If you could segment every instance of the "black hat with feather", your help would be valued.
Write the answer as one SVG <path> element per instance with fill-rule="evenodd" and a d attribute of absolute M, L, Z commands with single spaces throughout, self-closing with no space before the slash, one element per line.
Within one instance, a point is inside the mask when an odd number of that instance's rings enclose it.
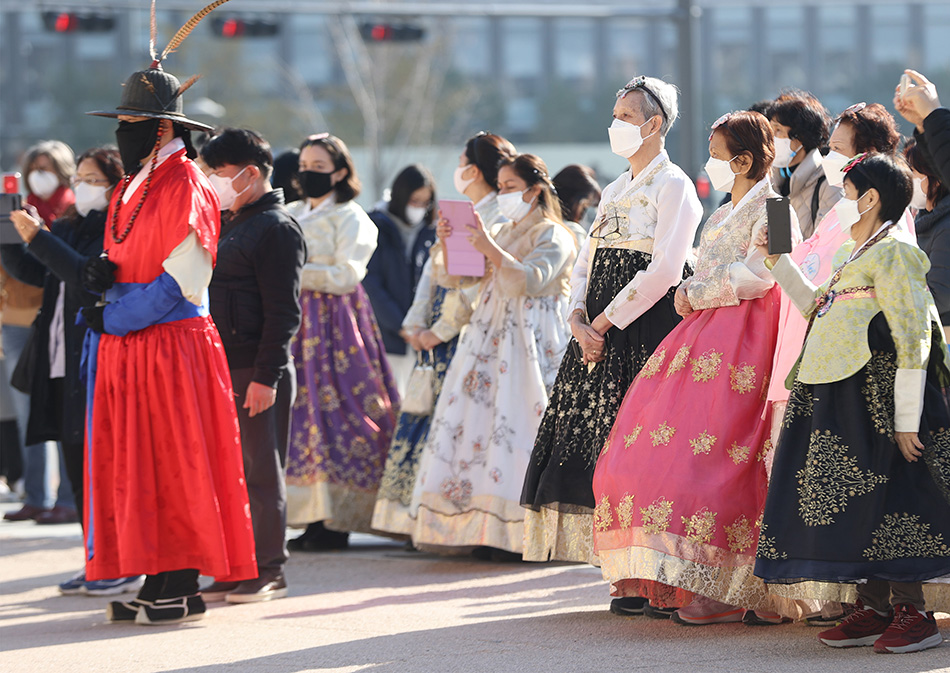
<path fill-rule="evenodd" d="M 229 0 L 216 0 L 195 14 L 175 35 L 160 55 L 155 50 L 156 31 L 155 0 L 152 0 L 151 11 L 150 55 L 153 60 L 149 68 L 132 74 L 124 84 L 120 103 L 115 110 L 92 111 L 85 114 L 115 118 L 124 115 L 170 120 L 187 128 L 202 131 L 211 131 L 213 127 L 186 117 L 183 112 L 182 94 L 198 80 L 199 74 L 189 78 L 183 86 L 176 77 L 162 69 L 161 62 L 180 45 L 202 19 L 214 9 Z"/>

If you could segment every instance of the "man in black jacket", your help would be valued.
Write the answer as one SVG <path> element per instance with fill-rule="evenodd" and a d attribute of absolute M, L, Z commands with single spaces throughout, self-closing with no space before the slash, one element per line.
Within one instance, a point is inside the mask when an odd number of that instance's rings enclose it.
<path fill-rule="evenodd" d="M 219 330 L 228 359 L 236 401 L 259 572 L 259 578 L 238 583 L 216 582 L 202 591 L 205 602 L 224 600 L 235 604 L 277 599 L 288 594 L 282 568 L 287 558 L 285 538 L 286 516 L 286 494 L 284 467 L 290 433 L 290 415 L 296 391 L 296 375 L 290 355 L 290 342 L 300 326 L 301 314 L 299 303 L 302 270 L 306 259 L 306 244 L 301 228 L 284 207 L 282 189 L 271 189 L 272 156 L 269 144 L 254 131 L 228 128 L 207 142 L 200 154 L 212 173 L 208 176 L 220 198 L 223 213 L 216 266 L 209 289 L 211 314 Z"/>

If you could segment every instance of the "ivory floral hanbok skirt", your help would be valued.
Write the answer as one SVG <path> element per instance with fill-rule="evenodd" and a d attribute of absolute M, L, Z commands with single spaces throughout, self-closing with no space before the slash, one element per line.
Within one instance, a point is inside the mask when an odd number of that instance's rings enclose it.
<path fill-rule="evenodd" d="M 506 298 L 494 288 L 494 278 L 489 280 L 450 365 L 434 413 L 412 500 L 416 521 L 412 536 L 416 545 L 466 548 L 486 546 L 521 554 L 523 546 L 524 510 L 520 503 L 522 487 L 538 428 L 570 333 L 564 319 L 567 297 L 555 296 Z"/>

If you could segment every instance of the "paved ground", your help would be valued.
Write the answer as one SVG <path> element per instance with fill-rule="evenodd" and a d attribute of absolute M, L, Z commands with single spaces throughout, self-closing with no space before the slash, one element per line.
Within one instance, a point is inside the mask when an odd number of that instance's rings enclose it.
<path fill-rule="evenodd" d="M 818 644 L 815 629 L 800 625 L 749 628 L 740 624 L 693 628 L 641 618 L 619 618 L 607 613 L 607 589 L 596 568 L 568 565 L 494 564 L 405 552 L 399 544 L 369 536 L 355 536 L 351 551 L 320 554 L 296 554 L 287 567 L 292 596 L 282 600 L 254 605 L 213 607 L 204 621 L 178 626 L 150 627 L 105 623 L 103 608 L 107 599 L 59 596 L 54 585 L 77 570 L 81 560 L 79 527 L 0 522 L 0 671 L 7 673 L 113 673 L 278 673 L 375 671 L 379 673 L 480 672 L 554 673 L 628 671 L 673 672 L 760 672 L 845 673 L 950 671 L 950 644 L 915 655 L 875 655 L 870 648 L 836 651 Z M 944 636 L 950 635 L 950 623 L 944 621 Z"/>

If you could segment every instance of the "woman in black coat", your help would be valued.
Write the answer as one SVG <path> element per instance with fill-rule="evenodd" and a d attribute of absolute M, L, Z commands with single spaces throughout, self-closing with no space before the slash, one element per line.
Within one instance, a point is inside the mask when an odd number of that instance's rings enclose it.
<path fill-rule="evenodd" d="M 378 228 L 377 247 L 368 265 L 368 270 L 363 285 L 369 297 L 381 331 L 389 362 L 392 367 L 401 395 L 404 391 L 415 361 L 415 353 L 407 347 L 401 324 L 413 302 L 416 287 L 435 237 L 433 221 L 436 199 L 434 182 L 429 170 L 415 163 L 403 169 L 394 180 L 389 201 L 368 214 Z"/>
<path fill-rule="evenodd" d="M 117 149 L 97 148 L 84 153 L 79 159 L 74 184 L 77 202 L 47 229 L 38 217 L 26 211 L 17 211 L 10 216 L 25 243 L 0 246 L 3 264 L 12 276 L 25 283 L 44 288 L 41 308 L 34 323 L 31 350 L 26 351 L 16 371 L 30 396 L 30 411 L 26 434 L 27 445 L 47 441 L 59 441 L 62 445 L 67 473 L 73 487 L 76 506 L 82 522 L 85 400 L 85 387 L 79 381 L 80 363 L 86 327 L 75 324 L 78 311 L 83 306 L 94 305 L 99 298 L 83 289 L 81 275 L 84 262 L 102 252 L 106 212 L 113 188 L 122 177 L 122 166 Z"/>

